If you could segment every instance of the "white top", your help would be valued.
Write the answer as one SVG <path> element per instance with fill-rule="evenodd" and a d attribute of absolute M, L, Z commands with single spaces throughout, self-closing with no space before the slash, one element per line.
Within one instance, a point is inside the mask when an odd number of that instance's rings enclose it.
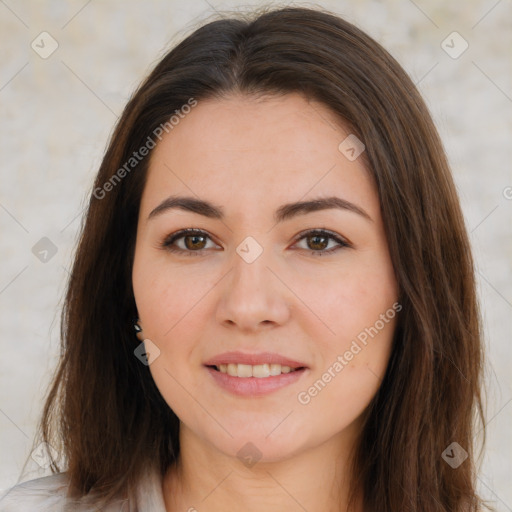
<path fill-rule="evenodd" d="M 66 497 L 68 486 L 68 474 L 63 472 L 17 484 L 7 491 L 0 499 L 0 512 L 66 512 L 70 511 L 91 512 L 97 512 L 98 508 L 92 504 L 79 506 L 76 502 L 72 503 L 67 502 Z M 143 477 L 136 490 L 136 503 L 124 501 L 117 501 L 106 508 L 101 508 L 102 512 L 166 512 L 162 489 L 162 478 L 155 468 Z"/>

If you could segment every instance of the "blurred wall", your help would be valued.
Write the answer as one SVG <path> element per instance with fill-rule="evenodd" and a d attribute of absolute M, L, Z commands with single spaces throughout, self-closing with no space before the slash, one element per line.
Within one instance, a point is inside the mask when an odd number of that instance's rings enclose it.
<path fill-rule="evenodd" d="M 0 4 L 0 36 L 3 47 L 0 70 L 0 233 L 0 324 L 2 349 L 0 385 L 0 488 L 48 473 L 33 460 L 27 473 L 19 473 L 30 449 L 43 398 L 59 352 L 59 314 L 85 200 L 112 129 L 131 92 L 167 49 L 216 12 L 241 7 L 234 1 L 194 0 L 189 2 L 152 0 L 143 2 L 114 0 L 106 2 L 80 0 L 47 2 L 2 0 Z M 512 337 L 511 221 L 512 217 L 512 58 L 512 6 L 509 0 L 472 0 L 465 2 L 434 0 L 394 0 L 324 1 L 317 4 L 344 16 L 382 43 L 408 71 L 427 101 L 447 149 L 471 237 L 478 270 L 479 290 L 486 330 L 488 399 L 488 441 L 479 482 L 481 493 L 500 510 L 512 510 L 511 462 L 512 458 Z M 243 6 L 263 5 L 252 0 Z"/>

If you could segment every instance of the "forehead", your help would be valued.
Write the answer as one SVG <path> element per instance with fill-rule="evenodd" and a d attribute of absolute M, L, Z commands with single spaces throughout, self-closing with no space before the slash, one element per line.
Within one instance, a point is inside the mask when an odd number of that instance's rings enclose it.
<path fill-rule="evenodd" d="M 350 133 L 326 106 L 297 94 L 258 98 L 238 95 L 227 98 L 201 101 L 166 134 L 153 151 L 140 210 L 147 211 L 154 203 L 172 193 L 183 193 L 216 199 L 226 204 L 241 202 L 255 207 L 302 198 L 309 193 L 317 196 L 338 193 L 347 199 L 366 203 L 370 210 L 375 193 L 361 157 L 351 162 L 337 148 Z"/>

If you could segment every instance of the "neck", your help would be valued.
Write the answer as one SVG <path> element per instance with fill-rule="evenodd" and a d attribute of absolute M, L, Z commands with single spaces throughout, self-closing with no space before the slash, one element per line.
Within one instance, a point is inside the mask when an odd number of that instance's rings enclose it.
<path fill-rule="evenodd" d="M 180 436 L 180 457 L 176 465 L 170 468 L 165 475 L 163 484 L 164 498 L 167 512 L 190 511 L 224 512 L 228 510 L 243 510 L 249 512 L 296 512 L 331 512 L 348 511 L 350 484 L 349 478 L 350 448 L 338 438 L 332 438 L 321 445 L 301 452 L 284 460 L 268 462 L 262 459 L 250 467 L 243 464 L 238 458 L 227 456 L 195 435 L 181 423 Z M 355 506 L 350 512 L 362 512 L 361 497 L 357 494 Z"/>

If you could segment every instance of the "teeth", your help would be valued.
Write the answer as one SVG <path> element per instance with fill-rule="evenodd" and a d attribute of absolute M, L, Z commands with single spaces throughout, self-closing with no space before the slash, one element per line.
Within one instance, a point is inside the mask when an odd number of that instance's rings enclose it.
<path fill-rule="evenodd" d="M 255 377 L 260 378 L 264 378 L 270 376 L 270 365 L 268 364 L 265 364 L 261 365 L 256 365 L 252 367 L 252 376 Z"/>
<path fill-rule="evenodd" d="M 259 365 L 235 364 L 232 363 L 228 364 L 222 364 L 215 367 L 222 373 L 226 373 L 231 376 L 244 378 L 248 377 L 265 378 L 271 376 L 275 376 L 292 372 L 296 370 L 288 366 L 277 364 L 263 364 Z"/>
<path fill-rule="evenodd" d="M 229 366 L 232 366 L 231 371 L 231 375 L 233 375 L 234 371 L 237 371 L 238 376 L 241 377 L 252 377 L 252 365 L 239 364 L 237 365 L 229 365 L 228 368 L 228 372 L 229 370 Z"/>
<path fill-rule="evenodd" d="M 282 366 L 278 364 L 271 364 L 270 367 L 270 375 L 274 376 L 279 375 L 281 374 Z"/>

